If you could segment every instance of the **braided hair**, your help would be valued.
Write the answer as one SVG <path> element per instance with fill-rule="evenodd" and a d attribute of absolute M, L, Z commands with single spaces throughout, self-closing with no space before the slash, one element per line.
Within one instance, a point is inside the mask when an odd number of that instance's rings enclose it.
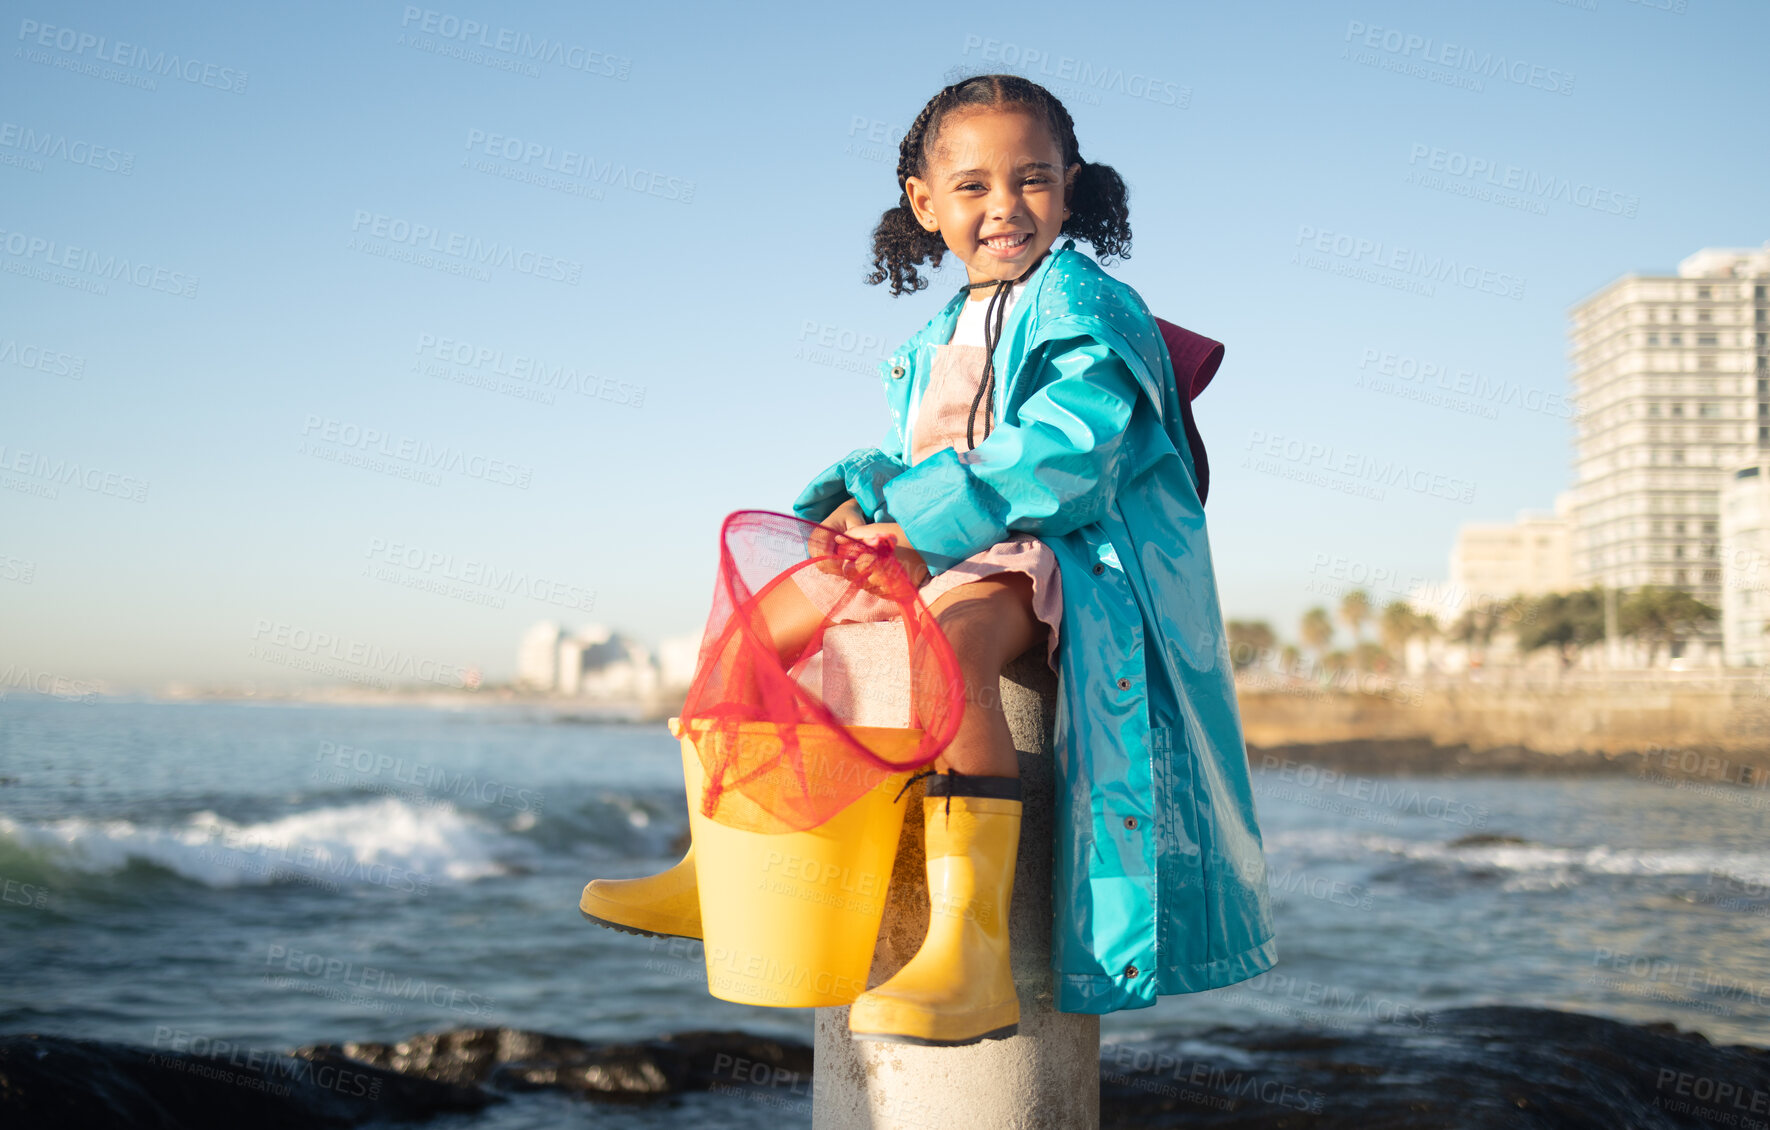
<path fill-rule="evenodd" d="M 1021 109 L 1043 118 L 1062 153 L 1061 168 L 1080 163 L 1067 203 L 1070 211 L 1059 233 L 1088 241 L 1105 261 L 1111 257 L 1129 258 L 1131 237 L 1128 215 L 1128 191 L 1120 175 L 1110 166 L 1086 162 L 1080 156 L 1072 118 L 1059 100 L 1041 85 L 1014 74 L 988 74 L 967 78 L 946 86 L 926 104 L 902 140 L 896 174 L 901 194 L 896 206 L 884 212 L 872 235 L 873 269 L 863 280 L 873 286 L 889 280 L 893 297 L 927 288 L 929 281 L 918 274 L 917 267 L 925 261 L 938 268 L 948 250 L 943 234 L 926 230 L 917 222 L 907 194 L 908 177 L 927 178 L 931 144 L 936 140 L 944 117 L 955 109 L 978 107 Z"/>

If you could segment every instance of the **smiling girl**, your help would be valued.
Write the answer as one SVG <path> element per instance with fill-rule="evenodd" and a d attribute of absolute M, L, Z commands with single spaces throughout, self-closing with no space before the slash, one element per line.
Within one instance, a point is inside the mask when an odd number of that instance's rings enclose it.
<path fill-rule="evenodd" d="M 1104 257 L 1129 255 L 1127 186 L 1112 168 L 1082 160 L 1070 114 L 1045 88 L 1014 75 L 981 75 L 943 88 L 922 110 L 900 145 L 898 202 L 874 230 L 872 285 L 889 281 L 894 297 L 927 287 L 917 267 L 952 255 L 965 265 L 968 282 L 881 369 L 894 422 L 880 447 L 857 450 L 819 474 L 794 502 L 797 516 L 895 553 L 951 645 L 965 679 L 968 700 L 957 733 L 926 782 L 924 805 L 931 921 L 922 949 L 893 976 L 850 1006 L 849 1028 L 857 1038 L 956 1046 L 1015 1034 L 1020 1016 L 1006 933 L 1022 816 L 1018 758 L 996 691 L 1005 665 L 1041 641 L 1059 682 L 1055 746 L 1053 961 L 1059 1011 L 1097 1013 L 1152 1005 L 1160 994 L 1200 992 L 1257 976 L 1276 961 L 1262 849 L 1203 515 L 1203 466 L 1186 431 L 1185 401 L 1215 369 L 1222 347 L 1169 326 L 1205 351 L 1174 357 L 1141 296 L 1074 247 L 1084 238 Z M 648 879 L 590 884 L 581 907 L 604 924 L 698 937 L 692 851 L 675 869 Z M 802 569 L 763 598 L 762 612 L 782 654 L 794 654 L 825 621 L 888 619 L 896 606 L 863 593 L 831 615 L 848 582 Z M 866 569 L 864 555 L 826 569 Z"/>

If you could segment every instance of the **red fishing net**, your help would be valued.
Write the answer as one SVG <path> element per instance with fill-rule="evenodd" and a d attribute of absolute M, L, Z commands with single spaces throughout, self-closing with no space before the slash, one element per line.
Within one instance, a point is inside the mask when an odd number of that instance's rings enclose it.
<path fill-rule="evenodd" d="M 820 825 L 890 775 L 927 766 L 947 747 L 956 731 L 964 706 L 964 681 L 952 651 L 902 563 L 890 549 L 853 539 L 797 517 L 763 511 L 737 511 L 722 524 L 719 568 L 713 605 L 680 721 L 706 770 L 701 812 L 725 825 L 763 833 L 800 831 Z M 873 621 L 887 618 L 902 621 L 904 652 L 891 664 L 862 673 L 869 684 L 880 679 L 907 691 L 909 705 L 905 727 L 847 726 L 825 702 L 819 677 L 826 629 L 842 620 Z"/>

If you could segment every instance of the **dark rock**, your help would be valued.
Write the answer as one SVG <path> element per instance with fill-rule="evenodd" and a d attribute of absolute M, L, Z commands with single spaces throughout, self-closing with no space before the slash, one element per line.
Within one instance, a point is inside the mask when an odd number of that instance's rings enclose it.
<path fill-rule="evenodd" d="M 259 1130 L 348 1127 L 379 1120 L 420 1120 L 442 1113 L 481 1110 L 495 1098 L 486 1092 L 392 1073 L 340 1057 L 279 1055 L 252 1048 L 205 1044 L 200 1054 L 51 1036 L 19 1035 L 0 1037 L 0 1122 L 10 1129 L 101 1127 L 123 1130 L 226 1130 L 246 1126 Z"/>
<path fill-rule="evenodd" d="M 495 1028 L 455 1030 L 421 1035 L 398 1044 L 354 1043 L 302 1050 L 347 1056 L 367 1064 L 439 1082 L 486 1085 L 501 1091 L 559 1090 L 606 1100 L 646 1101 L 688 1091 L 705 1090 L 717 1083 L 740 1083 L 739 1065 L 764 1065 L 775 1079 L 810 1078 L 813 1053 L 808 1045 L 733 1031 L 688 1031 L 641 1042 L 599 1044 L 556 1035 Z"/>
<path fill-rule="evenodd" d="M 1477 833 L 1464 836 L 1449 842 L 1446 846 L 1454 848 L 1496 846 L 1507 845 L 1523 845 L 1531 842 L 1526 839 L 1516 836 L 1486 833 Z"/>
<path fill-rule="evenodd" d="M 1420 1023 L 1338 1033 L 1274 1029 L 1215 1029 L 1184 1041 L 1159 1041 L 1107 1047 L 1102 1061 L 1102 1127 L 1114 1130 L 1179 1127 L 1219 1130 L 1387 1130 L 1428 1126 L 1445 1130 L 1600 1130 L 1770 1126 L 1770 1050 L 1746 1046 L 1713 1047 L 1700 1035 L 1665 1023 L 1634 1025 L 1588 1015 L 1531 1008 L 1492 1006 L 1422 1014 Z M 1203 1055 L 1184 1050 L 1202 1046 L 1213 1050 Z"/>
<path fill-rule="evenodd" d="M 1770 1126 L 1770 1049 L 1714 1045 L 1669 1023 L 1634 1025 L 1594 1016 L 1523 1007 L 1491 1006 L 1417 1015 L 1413 1021 L 1344 1032 L 1289 1028 L 1215 1029 L 1186 1037 L 1106 1046 L 1101 1063 L 1102 1126 L 1111 1130 L 1180 1127 L 1220 1130 L 1397 1130 L 1422 1126 L 1450 1130 L 1669 1130 Z M 651 1102 L 686 1091 L 765 1089 L 771 1097 L 809 1094 L 813 1051 L 804 1044 L 732 1031 L 692 1031 L 635 1042 L 597 1043 L 543 1033 L 491 1028 L 432 1032 L 397 1044 L 363 1043 L 306 1047 L 287 1057 L 215 1045 L 200 1055 L 46 1036 L 0 1037 L 0 1122 L 10 1130 L 96 1126 L 133 1130 L 326 1128 L 424 1119 L 445 1113 L 475 1111 L 513 1092 L 550 1091 L 606 1102 Z"/>

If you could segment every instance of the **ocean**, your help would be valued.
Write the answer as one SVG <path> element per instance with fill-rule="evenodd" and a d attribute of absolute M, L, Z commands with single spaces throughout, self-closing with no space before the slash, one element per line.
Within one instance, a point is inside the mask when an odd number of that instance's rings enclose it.
<path fill-rule="evenodd" d="M 0 997 L 0 1029 L 164 1046 L 202 1038 L 273 1052 L 313 1043 L 384 1040 L 450 1027 L 507 1026 L 593 1039 L 627 1040 L 695 1028 L 732 1028 L 811 1041 L 812 1013 L 732 1004 L 708 996 L 699 946 L 600 929 L 581 920 L 575 903 L 586 880 L 652 874 L 679 858 L 687 823 L 677 746 L 662 723 L 576 723 L 513 707 L 424 708 L 233 702 L 134 702 L 15 697 L 0 701 L 0 961 L 9 974 Z M 1384 1023 L 1429 1027 L 1434 1009 L 1476 1004 L 1526 1004 L 1695 1028 L 1715 1043 L 1770 1043 L 1770 789 L 1722 782 L 1681 786 L 1656 777 L 1355 777 L 1303 761 L 1256 757 L 1255 790 L 1278 926 L 1279 967 L 1255 981 L 1102 1018 L 1103 1042 L 1193 1034 L 1218 1025 L 1337 1029 Z M 598 1108 L 598 1126 L 676 1126 L 716 1119 L 722 1125 L 809 1123 L 808 1102 L 782 1113 L 699 1094 L 669 1109 Z M 504 1128 L 557 1125 L 559 1098 L 546 1096 L 435 1124 Z"/>

